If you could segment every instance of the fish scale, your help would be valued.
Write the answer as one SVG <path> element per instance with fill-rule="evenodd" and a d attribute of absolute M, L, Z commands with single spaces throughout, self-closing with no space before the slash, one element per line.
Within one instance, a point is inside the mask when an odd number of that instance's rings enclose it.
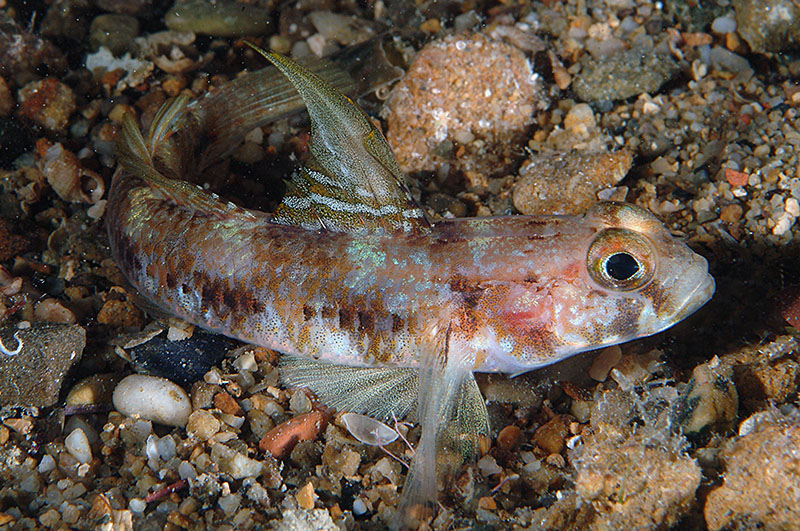
<path fill-rule="evenodd" d="M 715 287 L 705 260 L 673 237 L 650 212 L 624 203 L 599 203 L 582 216 L 517 216 L 429 221 L 408 192 L 399 167 L 382 135 L 358 107 L 316 75 L 280 55 L 263 52 L 297 88 L 309 109 L 312 125 L 310 157 L 295 174 L 275 215 L 237 207 L 177 178 L 201 175 L 242 139 L 231 127 L 249 131 L 272 117 L 250 100 L 270 100 L 260 73 L 249 86 L 247 75 L 211 98 L 167 102 L 144 136 L 129 115 L 125 118 L 118 151 L 120 166 L 113 179 L 106 214 L 113 255 L 125 275 L 146 299 L 175 315 L 207 329 L 287 354 L 280 371 L 286 384 L 308 386 L 335 408 L 387 417 L 415 410 L 423 433 L 406 481 L 393 527 L 412 527 L 434 514 L 438 482 L 479 452 L 489 434 L 485 405 L 473 377 L 473 371 L 517 373 L 550 364 L 576 353 L 656 333 L 688 316 L 710 298 Z"/>

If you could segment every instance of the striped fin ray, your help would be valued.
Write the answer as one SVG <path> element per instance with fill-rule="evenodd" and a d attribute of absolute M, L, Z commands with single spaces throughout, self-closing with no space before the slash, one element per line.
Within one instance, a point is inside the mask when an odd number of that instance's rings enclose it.
<path fill-rule="evenodd" d="M 314 229 L 323 229 L 340 232 L 375 230 L 390 232 L 429 230 L 429 222 L 408 192 L 403 174 L 384 137 L 365 114 L 348 98 L 318 76 L 285 57 L 253 47 L 280 70 L 290 80 L 305 102 L 311 119 L 310 155 L 305 168 L 295 174 L 286 196 L 276 212 L 274 221 Z"/>

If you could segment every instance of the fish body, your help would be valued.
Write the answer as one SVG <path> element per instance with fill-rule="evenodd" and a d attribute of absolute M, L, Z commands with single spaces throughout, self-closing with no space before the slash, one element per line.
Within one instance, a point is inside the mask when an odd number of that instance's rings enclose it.
<path fill-rule="evenodd" d="M 600 203 L 582 216 L 518 216 L 429 222 L 410 196 L 398 166 L 384 138 L 354 103 L 316 76 L 277 54 L 265 54 L 294 85 L 308 106 L 312 127 L 310 156 L 288 184 L 286 196 L 274 215 L 240 208 L 178 179 L 210 170 L 250 130 L 270 117 L 268 112 L 250 100 L 262 101 L 257 86 L 229 88 L 191 105 L 181 99 L 165 105 L 144 137 L 130 118 L 125 123 L 119 149 L 120 167 L 110 189 L 107 224 L 114 257 L 125 275 L 148 300 L 196 325 L 293 356 L 285 367 L 288 383 L 308 385 L 335 406 L 385 417 L 414 410 L 424 431 L 404 489 L 400 512 L 404 526 L 416 508 L 436 501 L 437 452 L 473 456 L 488 429 L 485 407 L 472 374 L 476 371 L 517 373 L 556 362 L 575 353 L 656 333 L 686 317 L 709 299 L 715 288 L 705 260 L 675 239 L 652 214 L 627 203 Z"/>

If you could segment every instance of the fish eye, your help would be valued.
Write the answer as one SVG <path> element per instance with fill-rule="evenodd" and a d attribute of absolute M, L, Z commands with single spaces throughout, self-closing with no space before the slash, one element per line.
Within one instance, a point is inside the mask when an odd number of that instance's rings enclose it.
<path fill-rule="evenodd" d="M 645 237 L 637 232 L 621 228 L 610 228 L 599 232 L 589 247 L 587 255 L 587 270 L 594 281 L 604 288 L 620 291 L 629 291 L 639 289 L 648 284 L 655 274 L 656 266 L 656 253 L 653 244 Z"/>
<path fill-rule="evenodd" d="M 606 262 L 605 267 L 608 275 L 618 281 L 624 281 L 629 279 L 635 275 L 640 269 L 640 265 L 634 256 L 624 252 L 611 255 Z"/>

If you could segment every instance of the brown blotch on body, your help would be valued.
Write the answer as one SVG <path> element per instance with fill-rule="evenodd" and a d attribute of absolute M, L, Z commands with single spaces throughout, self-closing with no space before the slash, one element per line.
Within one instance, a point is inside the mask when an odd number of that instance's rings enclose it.
<path fill-rule="evenodd" d="M 369 311 L 357 311 L 359 322 L 359 330 L 371 336 L 375 330 L 375 317 L 373 313 Z"/>
<path fill-rule="evenodd" d="M 476 283 L 469 280 L 465 277 L 461 275 L 453 275 L 448 282 L 450 289 L 454 292 L 461 294 L 465 307 L 471 309 L 475 307 L 483 293 L 484 289 Z"/>
<path fill-rule="evenodd" d="M 357 314 L 352 308 L 344 307 L 344 306 L 339 309 L 339 329 L 353 329 L 355 323 L 355 319 Z"/>
<path fill-rule="evenodd" d="M 304 305 L 303 307 L 303 311 L 304 321 L 308 321 L 315 317 L 316 313 L 316 310 L 312 307 L 308 305 Z"/>
<path fill-rule="evenodd" d="M 392 332 L 397 333 L 403 331 L 405 324 L 404 320 L 400 316 L 396 314 L 392 314 Z"/>

